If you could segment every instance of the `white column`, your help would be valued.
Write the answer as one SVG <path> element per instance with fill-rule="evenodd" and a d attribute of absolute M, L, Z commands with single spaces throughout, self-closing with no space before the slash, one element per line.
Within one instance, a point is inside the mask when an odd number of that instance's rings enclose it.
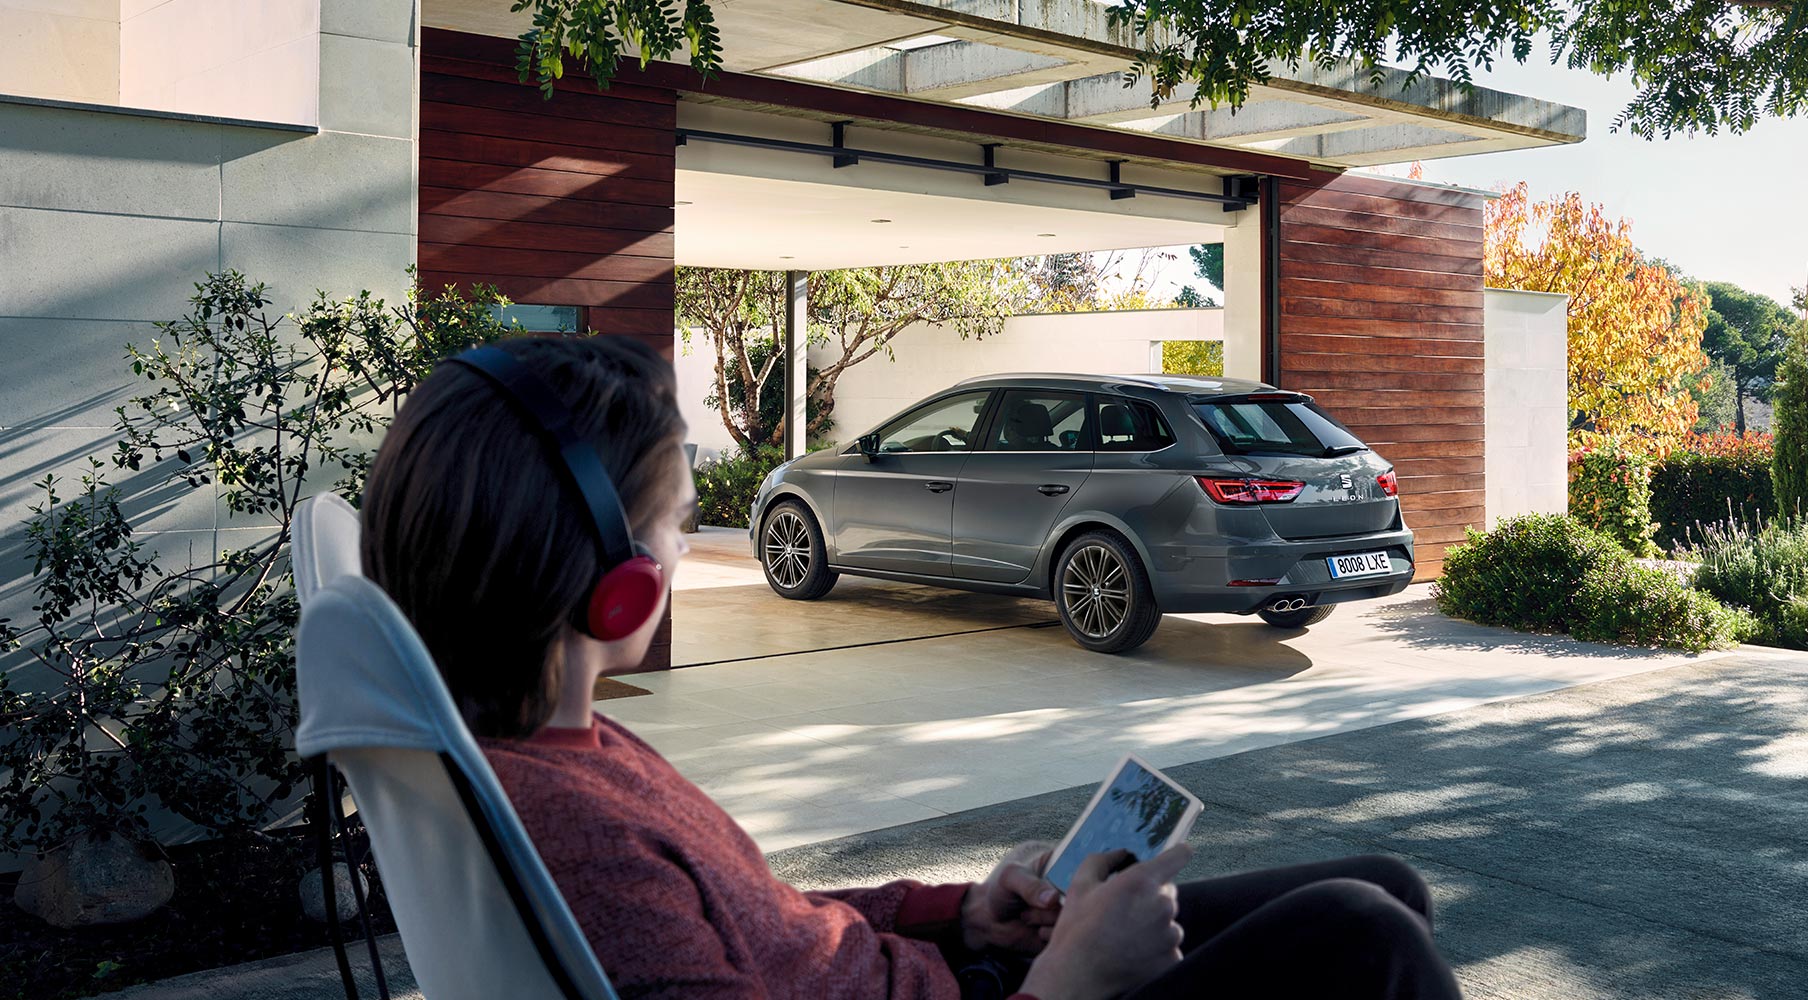
<path fill-rule="evenodd" d="M 1224 230 L 1224 374 L 1229 377 L 1260 380 L 1262 371 L 1262 320 L 1265 307 L 1262 274 L 1261 205 L 1253 205 L 1235 216 L 1238 224 Z"/>
<path fill-rule="evenodd" d="M 807 446 L 807 318 L 808 306 L 807 283 L 808 271 L 787 271 L 786 278 L 788 297 L 785 327 L 785 382 L 786 404 L 784 426 L 784 443 L 787 460 L 804 456 Z"/>

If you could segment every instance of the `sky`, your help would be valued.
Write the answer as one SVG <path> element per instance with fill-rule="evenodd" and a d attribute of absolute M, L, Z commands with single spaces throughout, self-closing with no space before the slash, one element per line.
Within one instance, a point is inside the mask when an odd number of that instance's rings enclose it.
<path fill-rule="evenodd" d="M 1808 119 L 1762 119 L 1746 134 L 1646 140 L 1610 127 L 1635 92 L 1629 83 L 1549 64 L 1543 50 L 1536 47 L 1525 66 L 1508 61 L 1476 74 L 1476 84 L 1587 109 L 1589 138 L 1579 144 L 1424 161 L 1424 180 L 1494 190 L 1525 180 L 1535 201 L 1576 190 L 1587 203 L 1601 203 L 1610 217 L 1631 219 L 1631 239 L 1645 253 L 1665 259 L 1696 279 L 1725 281 L 1788 303 L 1791 288 L 1808 284 Z M 1164 288 L 1191 278 L 1185 255 L 1161 270 L 1157 283 Z M 1405 165 L 1380 171 L 1404 176 Z"/>

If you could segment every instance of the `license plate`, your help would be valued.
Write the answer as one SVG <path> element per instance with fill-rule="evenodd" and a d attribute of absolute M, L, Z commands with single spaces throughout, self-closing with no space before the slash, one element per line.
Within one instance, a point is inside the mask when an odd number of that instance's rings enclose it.
<path fill-rule="evenodd" d="M 1384 574 L 1391 572 L 1391 562 L 1387 552 L 1372 552 L 1331 557 L 1327 559 L 1331 575 L 1335 579 L 1351 577 Z"/>

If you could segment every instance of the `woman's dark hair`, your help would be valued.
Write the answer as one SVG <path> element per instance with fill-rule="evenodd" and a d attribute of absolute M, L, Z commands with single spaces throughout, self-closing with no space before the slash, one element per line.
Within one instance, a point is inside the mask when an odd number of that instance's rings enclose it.
<path fill-rule="evenodd" d="M 560 645 L 572 613 L 599 575 L 596 531 L 551 447 L 483 376 L 460 365 L 441 364 L 409 395 L 379 448 L 362 500 L 362 558 L 364 572 L 390 595 L 418 630 L 471 730 L 480 736 L 517 737 L 533 733 L 551 716 L 564 675 Z M 594 441 L 636 533 L 643 533 L 668 510 L 686 468 L 680 447 L 685 433 L 671 366 L 643 344 L 624 336 L 581 338 L 519 338 L 498 344 L 545 379 L 571 414 L 574 428 Z"/>

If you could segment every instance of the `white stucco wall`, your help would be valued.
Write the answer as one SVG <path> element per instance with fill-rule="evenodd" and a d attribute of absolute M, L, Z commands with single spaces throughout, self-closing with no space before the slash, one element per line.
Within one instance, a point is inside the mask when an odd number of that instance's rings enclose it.
<path fill-rule="evenodd" d="M 1223 339 L 1223 310 L 1198 309 L 1025 315 L 1008 318 L 1000 334 L 980 340 L 963 340 L 953 329 L 924 325 L 907 329 L 894 340 L 895 361 L 878 355 L 846 371 L 837 382 L 834 437 L 845 440 L 866 430 L 915 401 L 963 379 L 997 372 L 1028 371 L 1136 374 L 1160 371 L 1160 342 Z M 703 459 L 733 444 L 715 411 L 702 404 L 713 388 L 713 350 L 701 337 L 692 336 L 688 355 L 681 344 L 676 360 L 679 394 L 691 437 L 699 446 Z M 825 348 L 812 348 L 811 365 L 829 362 Z"/>
<path fill-rule="evenodd" d="M 1485 368 L 1485 460 L 1487 527 L 1491 529 L 1500 519 L 1522 513 L 1561 513 L 1567 509 L 1567 296 L 1549 293 L 1488 289 L 1484 298 Z"/>
<path fill-rule="evenodd" d="M 156 335 L 153 322 L 181 318 L 203 273 L 236 269 L 269 285 L 275 315 L 304 306 L 318 288 L 343 297 L 367 288 L 393 302 L 402 300 L 415 250 L 416 0 L 321 0 L 312 41 L 327 84 L 316 86 L 318 133 L 161 115 L 64 107 L 0 96 L 0 359 L 0 600 L 0 617 L 27 618 L 30 599 L 23 522 L 45 476 L 78 477 L 88 455 L 112 451 L 116 408 L 141 388 L 122 361 L 125 343 L 146 344 Z M 241 545 L 265 529 L 219 515 L 212 492 L 165 487 L 165 470 L 117 471 L 108 463 L 110 481 L 122 490 L 140 542 L 177 562 Z"/>
<path fill-rule="evenodd" d="M 120 90 L 120 22 L 121 0 L 0 0 L 0 42 L 6 47 L 0 53 L 0 93 L 99 104 L 117 104 Z"/>
<path fill-rule="evenodd" d="M 319 118 L 321 49 L 327 44 L 320 36 L 323 0 L 123 0 L 119 5 L 119 102 L 122 106 L 268 121 L 312 124 Z M 324 7 L 346 6 L 342 0 L 324 0 Z M 358 5 L 381 8 L 394 0 Z"/>

